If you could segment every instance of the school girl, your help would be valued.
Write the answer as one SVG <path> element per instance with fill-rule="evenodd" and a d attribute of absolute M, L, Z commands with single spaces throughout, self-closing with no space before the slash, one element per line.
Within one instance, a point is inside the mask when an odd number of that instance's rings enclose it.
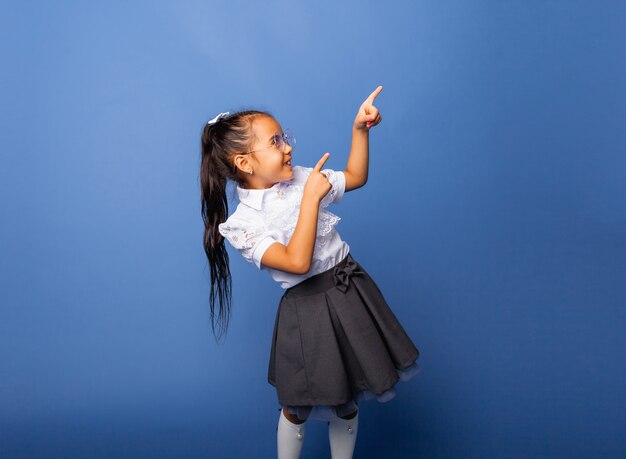
<path fill-rule="evenodd" d="M 285 289 L 277 308 L 268 368 L 268 382 L 276 388 L 280 412 L 277 429 L 277 451 L 279 459 L 298 459 L 301 453 L 308 419 L 327 420 L 332 459 L 352 458 L 358 430 L 358 402 L 372 398 L 384 403 L 395 396 L 395 383 L 409 379 L 420 370 L 417 360 L 419 352 L 387 304 L 378 286 L 350 251 L 350 247 L 340 236 L 335 227 L 341 218 L 327 209 L 329 205 L 339 203 L 345 193 L 364 186 L 368 177 L 369 130 L 381 122 L 382 117 L 373 103 L 383 86 L 378 86 L 360 106 L 353 125 L 351 150 L 345 171 L 322 169 L 330 154 L 325 153 L 313 168 L 292 164 L 295 139 L 268 112 L 253 110 L 221 113 L 204 125 L 202 136 L 201 180 L 202 212 L 205 228 L 203 243 L 211 270 L 210 308 L 214 335 L 216 322 L 222 334 L 226 330 L 230 313 L 232 289 L 225 239 L 248 261 L 265 270 Z M 236 183 L 240 203 L 229 217 L 226 190 L 228 179 Z M 219 301 L 219 313 L 215 319 L 215 299 Z"/>

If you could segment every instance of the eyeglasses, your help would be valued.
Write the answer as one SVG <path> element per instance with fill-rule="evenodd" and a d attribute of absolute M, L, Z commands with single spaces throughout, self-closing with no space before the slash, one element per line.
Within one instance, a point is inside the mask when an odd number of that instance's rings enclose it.
<path fill-rule="evenodd" d="M 285 145 L 295 146 L 296 140 L 291 130 L 286 128 L 283 134 L 277 132 L 273 137 L 271 141 L 276 148 L 283 153 L 285 152 Z M 255 150 L 244 153 L 246 154 L 258 151 L 262 151 L 263 149 Z"/>

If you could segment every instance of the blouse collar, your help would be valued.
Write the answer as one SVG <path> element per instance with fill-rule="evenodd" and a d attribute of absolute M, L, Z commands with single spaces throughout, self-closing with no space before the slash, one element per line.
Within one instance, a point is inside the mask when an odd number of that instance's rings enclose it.
<path fill-rule="evenodd" d="M 241 202 L 255 209 L 260 210 L 262 209 L 264 195 L 268 189 L 247 189 L 237 186 L 237 190 L 240 202 Z"/>
<path fill-rule="evenodd" d="M 251 189 L 243 188 L 237 185 L 237 191 L 240 202 L 241 202 L 257 210 L 262 210 L 265 196 L 269 193 L 276 190 L 281 184 L 287 184 L 292 182 L 300 170 L 300 166 L 294 164 L 293 168 L 294 172 L 294 177 L 288 181 L 278 182 L 269 188 L 263 189 Z"/>
<path fill-rule="evenodd" d="M 257 210 L 262 210 L 264 198 L 266 194 L 275 189 L 283 182 L 278 182 L 271 187 L 264 189 L 248 189 L 237 186 L 238 197 L 241 202 Z"/>

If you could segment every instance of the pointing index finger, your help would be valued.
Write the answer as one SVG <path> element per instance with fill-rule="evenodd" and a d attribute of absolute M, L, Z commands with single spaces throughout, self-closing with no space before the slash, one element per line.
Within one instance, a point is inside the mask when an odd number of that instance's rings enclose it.
<path fill-rule="evenodd" d="M 313 169 L 319 172 L 324 164 L 328 158 L 330 154 L 330 153 L 326 152 L 322 157 L 317 163 Z"/>
<path fill-rule="evenodd" d="M 382 90 L 384 86 L 380 85 L 368 96 L 367 101 L 371 103 L 373 102 L 373 101 Z"/>

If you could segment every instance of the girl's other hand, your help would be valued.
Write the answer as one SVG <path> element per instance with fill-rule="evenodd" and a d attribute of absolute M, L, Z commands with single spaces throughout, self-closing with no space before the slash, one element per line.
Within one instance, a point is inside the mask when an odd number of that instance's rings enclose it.
<path fill-rule="evenodd" d="M 382 86 L 378 86 L 367 98 L 361 105 L 358 111 L 354 124 L 354 128 L 367 131 L 372 127 L 379 124 L 383 119 L 377 108 L 373 104 L 375 97 L 381 92 L 383 88 Z"/>
<path fill-rule="evenodd" d="M 303 193 L 304 196 L 308 196 L 321 202 L 325 195 L 329 192 L 332 187 L 326 175 L 320 171 L 330 155 L 328 152 L 323 155 L 311 172 L 306 181 Z"/>

